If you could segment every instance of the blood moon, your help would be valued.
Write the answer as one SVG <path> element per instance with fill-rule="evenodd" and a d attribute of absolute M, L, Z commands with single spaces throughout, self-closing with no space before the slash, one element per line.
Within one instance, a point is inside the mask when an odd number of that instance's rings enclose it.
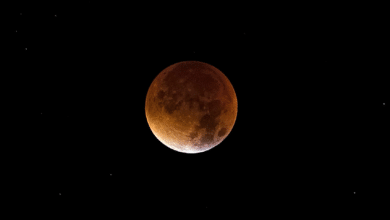
<path fill-rule="evenodd" d="M 150 86 L 147 95 L 145 105 L 145 110 L 147 121 L 151 130 L 158 140 L 168 147 L 176 151 L 186 153 L 198 153 L 206 151 L 221 143 L 231 131 L 235 122 L 237 115 L 237 98 L 233 87 L 229 80 L 220 70 L 209 64 L 198 61 L 182 61 L 169 66 L 159 73 Z"/>

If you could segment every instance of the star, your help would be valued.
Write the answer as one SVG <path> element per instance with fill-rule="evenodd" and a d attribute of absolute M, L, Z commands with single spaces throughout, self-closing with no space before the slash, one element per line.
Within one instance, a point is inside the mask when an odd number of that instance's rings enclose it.
<path fill-rule="evenodd" d="M 382 104 L 385 105 L 385 103 Z"/>
<path fill-rule="evenodd" d="M 356 192 L 353 193 L 356 194 Z"/>
<path fill-rule="evenodd" d="M 57 17 L 57 15 L 53 15 L 56 17 Z"/>
<path fill-rule="evenodd" d="M 58 194 L 61 195 L 61 193 Z"/>
<path fill-rule="evenodd" d="M 27 48 L 24 49 L 27 50 Z"/>
<path fill-rule="evenodd" d="M 112 174 L 109 175 L 112 176 Z"/>

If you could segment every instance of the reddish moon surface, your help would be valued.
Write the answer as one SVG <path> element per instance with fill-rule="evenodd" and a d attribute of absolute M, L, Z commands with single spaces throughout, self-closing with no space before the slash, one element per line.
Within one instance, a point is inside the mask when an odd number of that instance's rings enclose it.
<path fill-rule="evenodd" d="M 173 64 L 162 70 L 154 80 L 150 86 L 146 97 L 145 110 L 147 121 L 151 130 L 158 140 L 168 147 L 176 151 L 186 153 L 200 153 L 211 149 L 221 143 L 228 135 L 231 131 L 236 120 L 237 114 L 237 98 L 233 87 L 229 80 L 220 70 L 209 64 L 198 61 L 184 61 Z"/>

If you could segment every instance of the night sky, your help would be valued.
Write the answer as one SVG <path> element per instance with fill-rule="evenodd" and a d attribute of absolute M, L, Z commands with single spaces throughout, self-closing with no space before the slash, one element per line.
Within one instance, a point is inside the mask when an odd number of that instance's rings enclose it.
<path fill-rule="evenodd" d="M 8 11 L 6 29 L 8 56 L 2 60 L 11 66 L 3 82 L 6 86 L 13 85 L 8 94 L 17 96 L 11 109 L 22 118 L 14 128 L 23 130 L 14 140 L 8 158 L 13 158 L 9 180 L 16 180 L 12 205 L 28 204 L 34 213 L 45 213 L 54 218 L 81 213 L 94 216 L 125 217 L 157 215 L 170 216 L 177 214 L 216 216 L 236 213 L 240 216 L 275 216 L 343 210 L 347 213 L 357 212 L 381 193 L 379 186 L 384 178 L 381 169 L 388 165 L 383 154 L 388 118 L 386 114 L 385 73 L 377 64 L 385 60 L 372 51 L 381 47 L 378 36 L 382 30 L 363 17 L 343 16 L 342 10 L 322 12 L 313 9 L 300 13 L 286 6 L 223 5 L 215 6 L 138 3 L 103 4 L 85 1 L 77 4 L 21 4 Z M 172 64 L 187 60 L 195 60 L 209 63 L 223 72 L 229 79 L 237 93 L 238 111 L 236 122 L 229 136 L 215 148 L 200 154 L 185 154 L 174 151 L 163 145 L 151 132 L 145 116 L 145 100 L 150 84 L 161 71 Z"/>

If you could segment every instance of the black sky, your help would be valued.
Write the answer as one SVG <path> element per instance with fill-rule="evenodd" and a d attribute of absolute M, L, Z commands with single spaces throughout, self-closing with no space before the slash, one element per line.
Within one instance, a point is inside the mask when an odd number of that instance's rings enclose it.
<path fill-rule="evenodd" d="M 15 85 L 7 94 L 19 96 L 13 103 L 23 106 L 14 109 L 23 119 L 19 127 L 28 135 L 18 139 L 11 150 L 15 159 L 18 194 L 14 201 L 26 201 L 46 207 L 53 213 L 69 214 L 77 211 L 128 217 L 138 213 L 151 214 L 162 211 L 167 214 L 180 212 L 195 213 L 215 213 L 235 211 L 262 216 L 310 210 L 317 213 L 326 209 L 356 211 L 367 198 L 378 195 L 379 189 L 371 186 L 372 182 L 381 182 L 380 171 L 386 164 L 382 157 L 388 117 L 385 113 L 385 72 L 377 65 L 384 60 L 373 51 L 381 47 L 380 38 L 382 30 L 363 16 L 346 16 L 343 10 L 321 11 L 317 8 L 298 11 L 287 6 L 222 5 L 216 6 L 184 5 L 177 7 L 173 5 L 124 4 L 84 2 L 77 5 L 59 3 L 48 5 L 21 4 L 9 12 L 7 27 L 10 64 L 6 85 Z M 192 155 L 175 152 L 159 142 L 151 132 L 145 117 L 145 98 L 150 85 L 159 72 L 170 65 L 184 60 L 197 60 L 211 64 L 223 72 L 230 80 L 236 92 L 238 101 L 238 116 L 232 131 L 220 145 L 204 153 Z"/>

